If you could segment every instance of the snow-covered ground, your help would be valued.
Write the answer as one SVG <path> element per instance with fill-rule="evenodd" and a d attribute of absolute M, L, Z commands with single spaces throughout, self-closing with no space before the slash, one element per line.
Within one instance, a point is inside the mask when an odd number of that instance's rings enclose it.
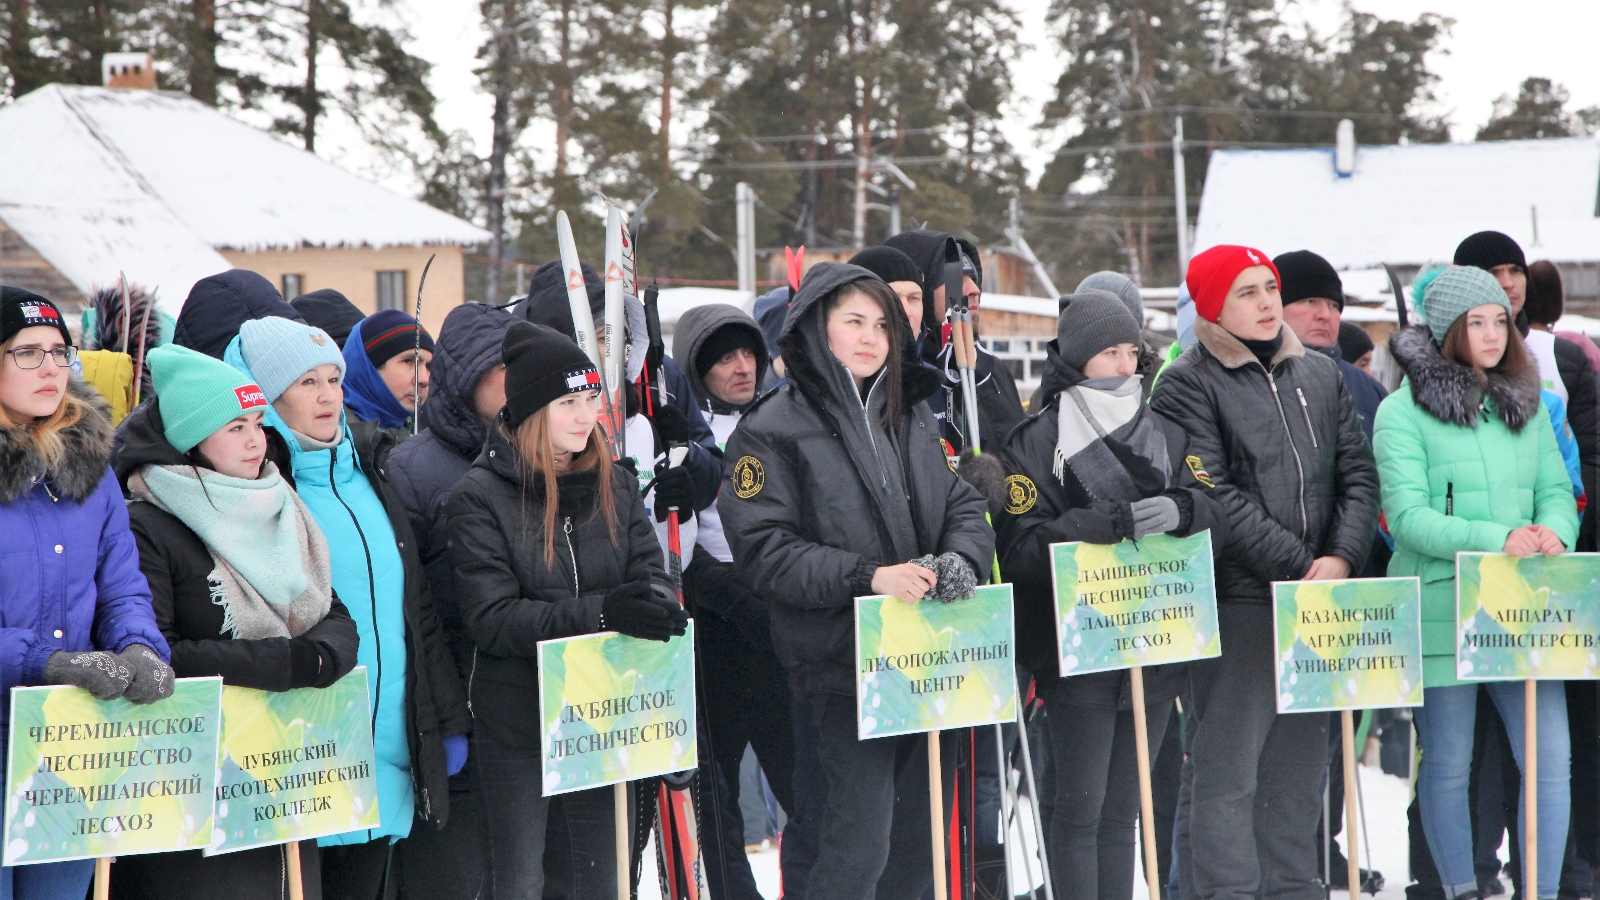
<path fill-rule="evenodd" d="M 1384 774 L 1376 768 L 1362 765 L 1359 772 L 1370 846 L 1375 867 L 1385 876 L 1385 886 L 1377 896 L 1378 900 L 1403 900 L 1407 876 L 1407 842 L 1405 810 L 1409 802 L 1409 787 L 1404 779 Z M 771 848 L 748 854 L 758 886 L 767 900 L 775 900 L 779 895 L 778 849 Z M 1012 848 L 1025 846 L 1030 853 L 1034 850 L 1027 798 L 1023 798 L 1019 812 L 1025 820 L 1026 836 L 1014 827 L 1011 834 Z M 1011 855 L 1013 882 L 1020 892 L 1028 880 L 1025 876 L 1023 854 L 1019 851 Z M 654 879 L 646 878 L 639 891 L 640 900 L 659 900 L 659 891 Z M 1150 900 L 1144 882 L 1140 879 L 1135 886 L 1133 900 Z M 1034 885 L 1040 882 L 1037 865 L 1029 859 Z M 1333 900 L 1349 900 L 1346 891 L 1334 891 Z M 1366 849 L 1363 845 L 1361 868 L 1371 868 L 1367 861 Z M 1339 843 L 1346 846 L 1342 835 Z"/>

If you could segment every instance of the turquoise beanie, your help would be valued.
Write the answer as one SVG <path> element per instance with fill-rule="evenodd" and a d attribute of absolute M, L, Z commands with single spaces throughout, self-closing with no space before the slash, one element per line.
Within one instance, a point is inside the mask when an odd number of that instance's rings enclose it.
<path fill-rule="evenodd" d="M 1427 285 L 1422 303 L 1423 312 L 1435 343 L 1442 344 L 1450 328 L 1460 317 L 1473 308 L 1491 304 L 1498 305 L 1506 310 L 1508 317 L 1514 317 L 1510 303 L 1496 278 L 1485 270 L 1472 266 L 1458 266 L 1443 271 Z"/>
<path fill-rule="evenodd" d="M 164 434 L 170 444 L 184 454 L 236 418 L 252 411 L 265 411 L 268 402 L 262 389 L 231 365 L 196 351 L 175 345 L 165 345 L 149 350 L 147 360 L 157 397 Z"/>
<path fill-rule="evenodd" d="M 347 368 L 339 345 L 322 329 L 279 317 L 269 317 L 243 322 L 239 334 L 241 355 L 250 373 L 265 392 L 268 402 L 274 402 L 304 374 L 324 364 L 336 365 L 342 377 Z"/>

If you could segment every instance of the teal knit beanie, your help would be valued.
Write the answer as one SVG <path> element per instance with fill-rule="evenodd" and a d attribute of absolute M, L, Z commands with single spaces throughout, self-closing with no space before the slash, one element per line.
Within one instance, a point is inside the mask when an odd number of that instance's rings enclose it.
<path fill-rule="evenodd" d="M 1441 273 L 1427 286 L 1422 303 L 1423 312 L 1435 343 L 1442 344 L 1451 326 L 1468 311 L 1479 306 L 1491 304 L 1499 305 L 1506 310 L 1508 317 L 1514 317 L 1510 303 L 1496 278 L 1485 270 L 1472 266 L 1459 266 L 1448 269 Z"/>
<path fill-rule="evenodd" d="M 181 453 L 185 453 L 236 418 L 249 412 L 265 410 L 268 405 L 264 392 L 245 375 L 227 363 L 188 348 L 168 344 L 149 350 L 147 360 L 157 397 L 164 433 L 169 443 Z"/>
<path fill-rule="evenodd" d="M 339 344 L 319 328 L 278 317 L 268 317 L 242 323 L 239 334 L 241 354 L 250 373 L 265 392 L 268 402 L 274 402 L 304 374 L 324 364 L 335 364 L 342 376 L 347 369 Z"/>

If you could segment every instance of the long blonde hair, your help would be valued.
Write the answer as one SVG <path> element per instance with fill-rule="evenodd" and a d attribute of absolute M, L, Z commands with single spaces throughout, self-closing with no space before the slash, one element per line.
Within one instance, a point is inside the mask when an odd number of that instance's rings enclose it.
<path fill-rule="evenodd" d="M 610 453 L 598 425 L 591 431 L 587 447 L 573 458 L 565 470 L 558 470 L 555 447 L 550 432 L 548 406 L 535 412 L 521 423 L 509 436 L 518 453 L 517 465 L 524 484 L 524 511 L 526 507 L 526 486 L 536 478 L 542 480 L 546 501 L 543 515 L 544 559 L 546 566 L 555 565 L 554 535 L 559 504 L 558 475 L 597 470 L 597 511 L 604 517 L 611 542 L 615 545 L 618 541 L 618 523 L 613 500 Z M 524 526 L 528 522 L 524 513 Z"/>
<path fill-rule="evenodd" d="M 68 389 L 64 392 L 61 401 L 53 414 L 24 423 L 13 422 L 0 406 L 0 427 L 9 432 L 11 440 L 25 445 L 30 443 L 48 471 L 56 470 L 64 461 L 67 447 L 60 433 L 79 422 L 88 411 L 84 401 L 71 392 L 69 379 Z M 0 345 L 0 353 L 12 350 L 16 337 Z M 18 372 L 29 371 L 17 368 Z"/>

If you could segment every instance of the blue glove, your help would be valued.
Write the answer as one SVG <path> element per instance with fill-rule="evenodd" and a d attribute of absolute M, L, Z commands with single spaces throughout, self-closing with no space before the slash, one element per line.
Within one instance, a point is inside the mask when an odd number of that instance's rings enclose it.
<path fill-rule="evenodd" d="M 467 735 L 462 734 L 445 736 L 442 743 L 446 759 L 447 775 L 453 776 L 462 770 L 468 758 L 469 747 Z"/>

